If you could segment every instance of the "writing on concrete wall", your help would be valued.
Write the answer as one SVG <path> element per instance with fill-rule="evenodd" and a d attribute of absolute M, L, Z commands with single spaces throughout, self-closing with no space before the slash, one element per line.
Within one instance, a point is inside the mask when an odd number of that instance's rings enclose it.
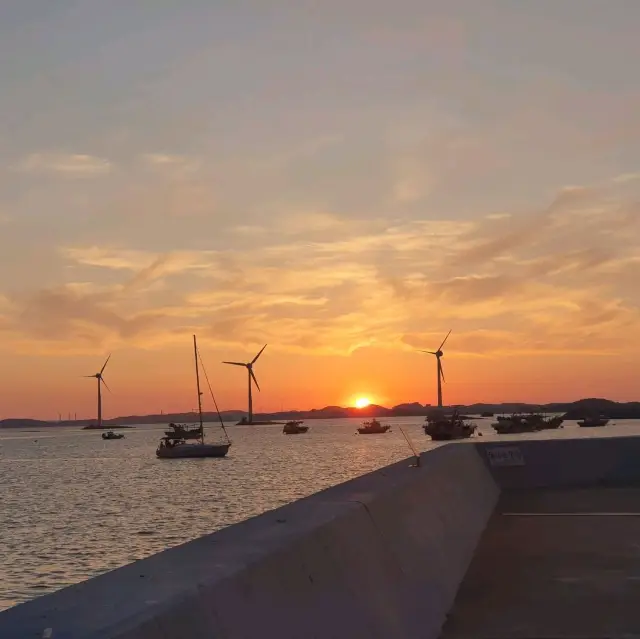
<path fill-rule="evenodd" d="M 521 449 L 516 446 L 496 446 L 498 447 L 487 448 L 486 453 L 489 463 L 492 467 L 503 466 L 525 466 L 525 461 Z"/>

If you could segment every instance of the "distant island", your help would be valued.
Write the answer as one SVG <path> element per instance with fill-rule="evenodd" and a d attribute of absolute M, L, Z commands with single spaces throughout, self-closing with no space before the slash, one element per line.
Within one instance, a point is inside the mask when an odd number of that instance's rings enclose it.
<path fill-rule="evenodd" d="M 605 399 L 591 398 L 569 403 L 555 403 L 543 405 L 524 403 L 480 404 L 449 406 L 442 410 L 450 413 L 455 409 L 464 414 L 471 415 L 529 412 L 562 413 L 567 420 L 580 419 L 588 415 L 599 414 L 611 419 L 640 419 L 640 402 L 620 403 Z M 425 416 L 435 408 L 431 405 L 413 402 L 400 404 L 391 408 L 372 404 L 364 408 L 332 406 L 304 411 L 286 411 L 255 414 L 254 419 L 261 422 L 301 419 L 322 419 Z M 126 416 L 103 421 L 104 425 L 139 425 L 193 422 L 197 420 L 197 413 L 178 413 Z M 95 420 L 71 420 L 49 421 L 13 418 L 0 420 L 0 428 L 39 428 L 47 426 L 68 426 L 83 427 L 91 424 Z M 246 411 L 236 410 L 221 411 L 222 419 L 227 423 L 237 422 L 247 415 Z M 217 414 L 212 412 L 203 413 L 204 421 L 213 422 L 218 420 Z"/>

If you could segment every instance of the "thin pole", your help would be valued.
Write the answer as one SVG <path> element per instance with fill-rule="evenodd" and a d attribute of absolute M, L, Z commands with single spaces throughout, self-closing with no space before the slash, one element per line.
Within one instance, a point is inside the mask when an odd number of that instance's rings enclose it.
<path fill-rule="evenodd" d="M 253 423 L 253 415 L 252 394 L 252 385 L 251 370 L 249 367 L 248 370 L 248 423 Z"/>
<path fill-rule="evenodd" d="M 99 377 L 97 378 L 98 386 L 98 427 L 102 427 L 102 415 L 101 394 L 101 378 Z"/>
<path fill-rule="evenodd" d="M 196 376 L 198 399 L 198 406 L 200 429 L 201 439 L 201 443 L 204 443 L 204 439 L 203 420 L 202 416 L 201 395 L 199 374 L 198 361 L 198 355 L 196 337 L 197 336 L 193 335 L 194 352 Z"/>
<path fill-rule="evenodd" d="M 438 403 L 438 407 L 442 409 L 442 391 L 441 378 L 442 372 L 441 365 L 441 361 L 439 356 L 437 356 L 437 383 Z"/>
<path fill-rule="evenodd" d="M 402 427 L 400 427 L 400 431 L 401 431 L 410 448 L 414 455 L 416 462 L 415 464 L 417 468 L 418 467 L 420 466 L 420 456 L 413 445 L 409 437 Z"/>

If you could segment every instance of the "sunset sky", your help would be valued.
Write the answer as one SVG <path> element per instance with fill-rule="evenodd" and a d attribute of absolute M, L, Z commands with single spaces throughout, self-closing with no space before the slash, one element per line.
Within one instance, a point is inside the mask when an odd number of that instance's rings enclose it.
<path fill-rule="evenodd" d="M 95 413 L 95 381 L 80 377 L 97 372 L 108 353 L 114 353 L 104 376 L 114 394 L 105 396 L 105 416 L 191 409 L 196 405 L 190 335 L 197 333 L 206 367 L 222 408 L 246 408 L 246 371 L 221 364 L 222 359 L 246 361 L 268 342 L 255 370 L 263 392 L 254 394 L 256 411 L 352 403 L 361 394 L 386 405 L 407 401 L 436 402 L 435 358 L 415 351 L 437 348 L 449 329 L 454 329 L 444 351 L 445 403 L 572 400 L 587 396 L 639 400 L 640 346 L 640 219 L 640 3 L 636 0 L 235 0 L 1 0 L 0 15 L 0 417 L 57 418 L 58 413 Z"/>

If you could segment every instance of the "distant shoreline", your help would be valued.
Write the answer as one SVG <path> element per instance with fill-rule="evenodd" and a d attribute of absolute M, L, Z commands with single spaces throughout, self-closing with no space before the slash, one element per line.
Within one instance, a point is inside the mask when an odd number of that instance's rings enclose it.
<path fill-rule="evenodd" d="M 606 399 L 590 398 L 567 403 L 556 403 L 541 405 L 526 403 L 478 404 L 445 407 L 441 410 L 449 413 L 455 410 L 468 415 L 480 415 L 484 413 L 503 414 L 537 412 L 563 414 L 565 419 L 580 419 L 588 415 L 599 414 L 611 419 L 640 419 L 640 402 L 621 403 Z M 350 407 L 328 406 L 321 409 L 314 409 L 307 411 L 283 411 L 271 413 L 260 413 L 255 415 L 256 426 L 260 422 L 277 422 L 295 420 L 357 418 L 424 417 L 437 408 L 430 405 L 423 405 L 417 402 L 399 404 L 391 408 L 375 405 L 360 409 Z M 174 423 L 194 423 L 199 419 L 192 413 L 174 413 L 125 416 L 103 421 L 103 429 L 125 428 L 134 425 L 149 425 Z M 0 429 L 15 429 L 53 427 L 67 427 L 84 429 L 94 423 L 94 420 L 74 420 L 52 421 L 21 418 L 0 419 Z M 235 410 L 221 411 L 221 416 L 226 425 L 234 425 L 246 416 L 246 412 Z M 203 413 L 203 421 L 210 422 L 219 421 L 217 413 Z"/>

